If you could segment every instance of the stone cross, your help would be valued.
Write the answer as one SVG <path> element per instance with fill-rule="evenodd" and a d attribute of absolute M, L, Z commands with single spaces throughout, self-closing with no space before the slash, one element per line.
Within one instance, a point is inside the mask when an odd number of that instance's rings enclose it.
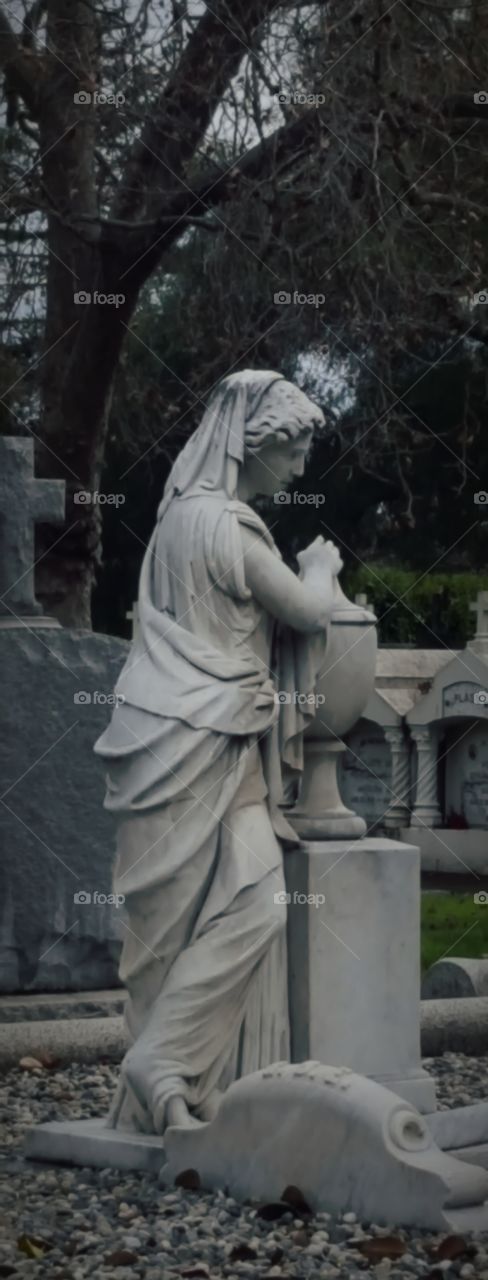
<path fill-rule="evenodd" d="M 34 589 L 34 534 L 36 522 L 61 523 L 65 516 L 65 482 L 61 480 L 44 480 L 34 478 L 34 448 L 32 438 L 0 437 L 0 534 L 1 544 L 0 567 L 0 615 L 11 618 L 15 615 L 28 616 L 42 613 L 42 607 L 36 599 Z"/>
<path fill-rule="evenodd" d="M 488 640 L 488 591 L 478 591 L 476 602 L 469 605 L 470 611 L 476 613 L 476 633 L 474 639 Z"/>
<path fill-rule="evenodd" d="M 369 608 L 370 607 L 366 593 L 357 593 L 354 598 L 355 605 L 365 608 Z"/>
<path fill-rule="evenodd" d="M 139 630 L 139 620 L 138 603 L 134 602 L 131 610 L 126 613 L 125 617 L 132 622 L 132 639 L 134 642 L 137 638 Z"/>

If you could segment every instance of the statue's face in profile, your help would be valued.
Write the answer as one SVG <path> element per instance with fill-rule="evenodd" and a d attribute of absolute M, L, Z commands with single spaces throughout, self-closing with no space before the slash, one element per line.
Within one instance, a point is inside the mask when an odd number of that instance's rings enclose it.
<path fill-rule="evenodd" d="M 312 441 L 312 432 L 306 432 L 298 438 L 285 441 L 275 441 L 248 455 L 245 466 L 248 478 L 256 495 L 271 496 L 289 486 L 297 479 L 303 476 Z"/>

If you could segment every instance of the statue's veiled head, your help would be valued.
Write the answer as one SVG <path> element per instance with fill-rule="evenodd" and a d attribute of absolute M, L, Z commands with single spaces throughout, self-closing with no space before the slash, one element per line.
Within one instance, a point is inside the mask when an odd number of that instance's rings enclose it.
<path fill-rule="evenodd" d="M 276 372 L 263 370 L 243 370 L 223 378 L 212 393 L 199 427 L 189 439 L 173 465 L 158 512 L 158 519 L 162 519 L 172 499 L 202 498 L 223 491 L 230 497 L 245 501 L 256 495 L 271 495 L 281 490 L 295 478 L 302 475 L 315 428 L 324 425 L 323 413 L 299 388 Z"/>
<path fill-rule="evenodd" d="M 280 378 L 275 381 L 264 393 L 258 406 L 246 420 L 244 440 L 245 449 L 238 482 L 238 493 L 246 499 L 256 494 L 272 495 L 303 475 L 315 430 L 324 424 L 324 417 L 321 410 L 293 383 Z"/>

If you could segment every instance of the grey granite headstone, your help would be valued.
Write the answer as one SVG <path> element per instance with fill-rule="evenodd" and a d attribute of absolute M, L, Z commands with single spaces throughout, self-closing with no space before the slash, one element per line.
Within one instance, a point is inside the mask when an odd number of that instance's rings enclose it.
<path fill-rule="evenodd" d="M 123 640 L 85 630 L 63 630 L 56 619 L 46 617 L 34 594 L 34 522 L 64 519 L 64 481 L 38 480 L 33 477 L 33 440 L 5 437 L 0 439 L 0 694 L 3 728 L 0 738 L 0 836 L 3 856 L 0 865 L 0 992 L 91 990 L 118 985 L 117 969 L 123 930 L 120 907 L 112 904 L 113 819 L 103 808 L 104 786 L 103 770 L 93 753 L 93 744 L 107 723 L 114 697 L 113 688 L 130 646 Z"/>
<path fill-rule="evenodd" d="M 488 996 L 488 958 L 465 958 L 453 957 L 438 961 L 431 966 L 423 978 L 421 994 L 424 1000 L 484 997 Z M 488 894 L 483 897 L 488 901 Z"/>
<path fill-rule="evenodd" d="M 0 839 L 3 853 L 0 865 L 0 992 L 88 990 L 118 985 L 117 969 L 123 931 L 122 910 L 106 900 L 112 892 L 111 878 L 115 836 L 113 817 L 103 809 L 104 769 L 93 753 L 93 744 L 108 722 L 115 683 L 129 647 L 125 640 L 84 630 L 45 630 L 32 624 L 0 630 L 0 700 L 4 725 L 0 740 Z"/>

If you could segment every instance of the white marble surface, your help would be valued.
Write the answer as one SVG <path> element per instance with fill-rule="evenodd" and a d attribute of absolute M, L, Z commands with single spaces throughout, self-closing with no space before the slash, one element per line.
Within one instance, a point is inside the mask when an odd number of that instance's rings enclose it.
<path fill-rule="evenodd" d="M 298 1187 L 314 1211 L 355 1212 L 358 1218 L 379 1223 L 422 1226 L 436 1230 L 449 1230 L 455 1211 L 470 1209 L 488 1229 L 488 1172 L 440 1152 L 422 1115 L 389 1090 L 342 1067 L 329 1067 L 313 1061 L 294 1066 L 282 1062 L 231 1085 L 214 1122 L 199 1129 L 168 1129 L 164 1142 L 169 1163 L 161 1169 L 161 1181 L 170 1184 L 178 1173 L 191 1167 L 199 1172 L 203 1188 L 227 1188 L 234 1199 L 279 1199 L 288 1184 Z"/>
<path fill-rule="evenodd" d="M 442 826 L 433 829 L 417 825 L 414 832 L 410 827 L 401 827 L 399 833 L 401 840 L 410 843 L 413 837 L 420 850 L 422 871 L 441 872 L 466 876 L 471 872 L 476 873 L 472 878 L 472 887 L 473 893 L 483 887 L 484 881 L 478 881 L 475 876 L 488 875 L 488 832 L 480 828 L 468 830 L 449 828 Z"/>
<path fill-rule="evenodd" d="M 421 1066 L 420 1049 L 420 880 L 418 848 L 400 842 L 370 837 L 359 841 L 308 841 L 286 855 L 285 871 L 289 895 L 313 895 L 319 903 L 314 907 L 297 904 L 289 914 L 288 935 L 292 1058 L 296 1061 L 309 1056 L 331 1064 L 347 1063 L 353 1070 L 381 1081 L 426 1112 L 435 1109 L 435 1084 Z"/>
<path fill-rule="evenodd" d="M 298 388 L 273 371 L 244 370 L 224 378 L 212 393 L 200 424 L 179 455 L 168 477 L 140 574 L 137 635 L 116 686 L 117 701 L 110 724 L 94 746 L 108 770 L 105 805 L 118 820 L 115 892 L 123 894 L 126 930 L 119 975 L 128 989 L 127 1024 L 133 1042 L 122 1064 L 120 1086 L 109 1117 L 112 1126 L 161 1135 L 176 1119 L 207 1118 L 228 1082 L 275 1059 L 287 1051 L 285 923 L 281 840 L 298 841 L 283 812 L 283 768 L 299 776 L 303 770 L 302 736 L 314 715 L 313 699 L 342 564 L 338 548 L 320 537 L 298 554 L 299 575 L 287 568 L 265 522 L 249 504 L 257 494 L 272 497 L 300 481 L 315 429 L 324 423 L 322 411 Z M 354 687 L 362 664 L 355 658 Z"/>
<path fill-rule="evenodd" d="M 31 1130 L 25 1143 L 25 1155 L 31 1159 L 98 1168 L 136 1169 L 150 1173 L 159 1172 L 166 1159 L 162 1137 L 107 1128 L 105 1119 L 51 1122 L 40 1125 Z"/>
<path fill-rule="evenodd" d="M 479 997 L 488 997 L 488 958 L 456 957 L 447 957 L 434 963 L 423 976 L 421 991 L 421 999 L 430 1000 L 447 998 L 452 999 Z"/>
<path fill-rule="evenodd" d="M 485 1102 L 444 1111 L 438 1111 L 425 1117 L 426 1121 L 435 1140 L 440 1147 L 451 1151 L 463 1148 L 485 1146 L 488 1142 L 488 1102 Z"/>

